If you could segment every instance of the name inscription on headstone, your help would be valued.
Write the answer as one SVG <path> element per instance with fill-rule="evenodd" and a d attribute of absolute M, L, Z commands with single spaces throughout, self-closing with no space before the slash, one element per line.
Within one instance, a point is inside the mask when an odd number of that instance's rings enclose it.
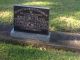
<path fill-rule="evenodd" d="M 49 9 L 43 8 L 34 7 L 20 6 L 14 6 L 14 30 L 18 31 L 27 32 L 31 33 L 29 32 L 33 33 L 46 34 L 48 34 L 48 29 L 49 25 L 48 27 L 49 19 Z"/>

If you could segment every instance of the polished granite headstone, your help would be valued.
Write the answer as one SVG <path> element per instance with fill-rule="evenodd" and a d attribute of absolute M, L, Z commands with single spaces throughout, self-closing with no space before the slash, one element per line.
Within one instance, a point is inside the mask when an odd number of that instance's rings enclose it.
<path fill-rule="evenodd" d="M 41 7 L 26 6 L 20 6 L 16 5 L 18 6 L 14 6 L 14 27 L 11 32 L 11 36 L 21 38 L 27 38 L 36 39 L 48 41 L 50 37 L 50 34 L 48 30 L 49 28 L 49 8 Z"/>

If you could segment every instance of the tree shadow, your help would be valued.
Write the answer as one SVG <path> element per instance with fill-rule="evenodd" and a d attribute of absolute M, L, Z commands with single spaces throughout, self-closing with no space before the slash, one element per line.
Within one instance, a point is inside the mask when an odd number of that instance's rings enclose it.
<path fill-rule="evenodd" d="M 4 23 L 0 22 L 0 29 L 1 33 L 3 31 L 9 31 L 10 33 L 10 31 L 13 26 L 14 25 L 10 25 L 13 24 L 13 16 L 12 18 L 13 14 L 13 7 L 15 4 L 28 5 L 34 6 L 32 5 L 37 6 L 43 6 L 51 8 L 50 9 L 50 22 L 51 20 L 55 20 L 55 19 L 60 17 L 61 16 L 71 17 L 72 16 L 77 20 L 79 20 L 80 18 L 79 19 L 79 14 L 76 13 L 80 12 L 80 8 L 79 4 L 80 6 L 80 1 L 78 0 L 77 1 L 73 0 L 43 0 L 45 1 L 41 0 L 29 0 L 31 1 L 27 0 L 13 0 L 15 1 L 11 0 L 9 3 L 9 0 L 6 0 L 6 2 L 1 4 L 0 7 L 0 13 L 4 12 L 3 13 L 4 15 L 0 15 L 0 21 L 4 21 L 2 22 Z M 72 39 L 72 41 L 77 40 L 79 41 L 80 39 L 80 35 L 73 35 L 61 33 L 55 32 L 57 33 L 53 32 L 52 32 L 51 36 L 50 41 L 55 42 L 65 41 L 63 40 L 67 41 L 71 41 Z M 5 14 L 6 11 L 11 12 L 11 16 L 10 13 L 8 16 L 6 14 L 7 14 L 9 13 L 7 13 Z M 4 22 L 5 20 L 9 20 L 9 22 Z M 80 28 L 76 28 L 78 29 L 74 29 L 80 31 Z M 3 17 L 5 18 L 2 18 Z M 75 18 L 76 17 L 78 18 Z"/>
<path fill-rule="evenodd" d="M 14 16 L 13 10 L 13 6 L 16 4 L 26 5 L 24 4 L 29 5 L 33 5 L 40 6 L 45 5 L 43 6 L 47 5 L 51 4 L 50 3 L 46 1 L 42 2 L 44 1 L 41 1 L 33 0 L 34 1 L 30 0 L 32 1 L 26 0 L 21 1 L 23 0 L 13 0 L 15 1 L 11 0 L 10 1 L 8 0 L 4 1 L 6 0 L 1 0 L 0 4 L 1 2 L 0 7 L 0 32 L 4 31 L 8 32 L 6 31 L 10 32 L 10 31 L 13 26 L 13 22 L 14 24 L 13 19 L 13 14 Z"/>
<path fill-rule="evenodd" d="M 69 1 L 69 0 L 54 0 L 54 1 L 52 0 L 50 0 L 57 4 L 52 4 L 52 5 L 50 5 L 50 8 L 51 10 L 50 10 L 50 23 L 52 23 L 52 24 L 50 24 L 50 27 L 54 28 L 53 27 L 57 29 L 57 31 L 67 31 L 68 32 L 68 30 L 67 30 L 70 27 L 71 30 L 69 30 L 69 32 L 72 32 L 74 30 L 74 33 L 75 31 L 79 32 L 80 31 L 80 28 L 78 27 L 79 26 L 78 23 L 80 22 L 79 20 L 80 20 L 79 14 L 80 15 L 79 12 L 80 12 L 80 6 L 79 6 L 80 1 L 79 0 L 78 1 L 73 1 L 73 0 L 71 0 Z M 60 19 L 60 17 L 65 17 L 65 18 L 68 18 L 68 19 L 64 19 L 64 22 L 66 22 L 66 24 L 65 23 L 63 23 L 63 21 L 61 23 L 59 23 L 60 20 L 63 20 L 63 19 Z M 75 22 L 72 21 L 70 21 L 71 19 L 69 19 L 70 17 L 72 17 L 72 19 L 74 19 Z M 71 24 L 69 25 L 69 24 L 67 24 L 66 20 L 68 20 L 68 22 L 71 22 Z M 72 26 L 74 22 L 75 26 L 74 27 Z M 76 26 L 75 30 L 73 29 Z M 76 23 L 76 21 L 79 21 Z M 65 25 L 68 25 L 68 26 L 65 26 Z M 77 27 L 76 24 L 78 25 Z M 61 26 L 61 25 L 63 25 Z M 53 22 L 52 22 L 53 21 Z M 72 22 L 73 22 L 73 23 Z M 56 24 L 57 23 L 57 24 Z"/>

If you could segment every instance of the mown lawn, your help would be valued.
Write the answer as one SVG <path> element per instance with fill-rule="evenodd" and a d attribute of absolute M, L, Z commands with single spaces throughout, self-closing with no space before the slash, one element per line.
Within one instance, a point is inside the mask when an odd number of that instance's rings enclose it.
<path fill-rule="evenodd" d="M 5 24 L 11 24 L 13 21 L 13 6 L 16 4 L 25 5 L 36 6 L 40 6 L 49 7 L 50 9 L 50 22 L 49 20 L 50 25 L 49 23 L 50 27 L 49 25 L 50 30 L 55 31 L 59 31 L 74 32 L 80 32 L 80 0 L 0 0 L 0 23 Z"/>
<path fill-rule="evenodd" d="M 29 46 L 24 46 L 14 45 L 2 43 L 0 43 L 0 60 L 80 60 L 80 55 L 76 54 L 78 53 L 74 53 L 67 51 L 67 52 L 62 50 L 58 50 L 60 51 L 54 49 L 50 51 L 46 50 L 42 50 L 38 48 L 36 48 Z"/>
<path fill-rule="evenodd" d="M 75 32 L 80 32 L 80 0 L 0 0 L 0 26 L 1 24 L 5 25 L 8 24 L 12 24 L 13 22 L 13 6 L 16 4 L 27 5 L 42 6 L 49 7 L 50 9 L 50 19 L 49 24 L 50 22 L 49 26 L 50 30 L 55 31 L 60 31 Z M 29 46 L 24 46 L 14 45 L 2 43 L 0 43 L 0 60 L 80 60 L 80 55 L 78 55 L 78 54 L 67 51 L 67 52 L 62 50 L 58 51 L 59 50 L 54 50 L 54 49 L 50 51 L 43 51 L 38 48 L 34 48 Z"/>

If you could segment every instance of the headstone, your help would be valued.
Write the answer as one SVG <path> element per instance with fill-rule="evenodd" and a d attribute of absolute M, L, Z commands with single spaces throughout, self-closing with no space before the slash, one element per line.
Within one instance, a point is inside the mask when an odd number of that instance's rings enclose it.
<path fill-rule="evenodd" d="M 42 8 L 44 7 L 39 7 L 25 6 L 20 6 L 16 5 L 18 6 L 14 6 L 14 27 L 11 32 L 11 36 L 15 37 L 26 38 L 36 39 L 43 40 L 49 40 L 50 34 L 48 30 L 49 26 L 49 8 L 44 8 L 46 7 Z"/>

